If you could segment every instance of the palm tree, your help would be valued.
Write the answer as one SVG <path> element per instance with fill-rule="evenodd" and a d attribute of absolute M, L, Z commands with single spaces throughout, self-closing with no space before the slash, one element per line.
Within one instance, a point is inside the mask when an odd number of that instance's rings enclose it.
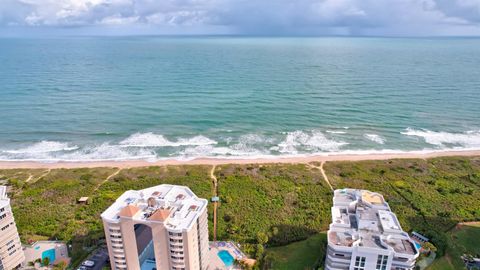
<path fill-rule="evenodd" d="M 54 266 L 54 269 L 59 270 L 65 270 L 67 267 L 68 266 L 66 262 L 62 260 L 63 261 L 61 261 Z"/>
<path fill-rule="evenodd" d="M 42 262 L 43 266 L 47 266 L 50 265 L 50 258 L 48 257 L 44 257 L 46 258 L 43 258 Z"/>

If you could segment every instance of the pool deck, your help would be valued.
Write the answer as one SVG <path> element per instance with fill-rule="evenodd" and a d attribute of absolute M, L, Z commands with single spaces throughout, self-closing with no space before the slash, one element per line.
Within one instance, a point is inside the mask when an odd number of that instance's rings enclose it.
<path fill-rule="evenodd" d="M 238 269 L 242 269 L 234 265 L 227 267 L 218 255 L 218 252 L 224 250 L 228 251 L 235 259 L 239 260 L 247 258 L 243 252 L 232 242 L 217 241 L 219 242 L 210 242 L 209 245 L 210 265 L 209 269 L 213 270 Z"/>
<path fill-rule="evenodd" d="M 48 250 L 55 249 L 55 262 L 52 262 L 53 264 L 63 260 L 69 262 L 70 260 L 68 253 L 67 247 L 65 243 L 60 241 L 39 241 L 29 245 L 24 245 L 23 247 L 25 255 L 25 264 L 28 265 L 28 262 L 34 261 L 37 259 L 42 258 L 42 253 Z"/>

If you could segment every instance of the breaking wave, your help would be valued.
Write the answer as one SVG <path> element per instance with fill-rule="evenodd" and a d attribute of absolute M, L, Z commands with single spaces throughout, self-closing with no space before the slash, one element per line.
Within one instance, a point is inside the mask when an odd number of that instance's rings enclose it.
<path fill-rule="evenodd" d="M 196 145 L 194 146 L 217 144 L 217 142 L 206 137 L 201 135 L 190 138 L 180 138 L 176 141 L 171 141 L 167 139 L 162 135 L 155 134 L 151 132 L 146 133 L 136 133 L 132 135 L 124 140 L 120 142 L 120 145 L 127 147 L 168 147 L 189 146 Z"/>
<path fill-rule="evenodd" d="M 307 132 L 296 130 L 298 131 L 290 132 L 286 133 L 286 139 L 280 143 L 276 146 L 272 147 L 271 150 L 277 151 L 281 153 L 292 154 L 298 154 L 299 152 L 326 151 L 338 151 L 340 147 L 349 144 L 342 141 L 336 141 L 332 139 L 327 138 L 322 132 L 318 131 Z"/>
<path fill-rule="evenodd" d="M 385 139 L 379 135 L 375 134 L 364 134 L 364 137 L 369 140 L 379 144 L 385 144 Z"/>
<path fill-rule="evenodd" d="M 125 138 L 112 139 L 95 143 L 74 144 L 69 142 L 46 140 L 0 149 L 0 160 L 7 161 L 35 161 L 48 162 L 69 161 L 73 162 L 131 160 L 144 160 L 153 161 L 161 159 L 192 159 L 205 157 L 216 158 L 241 158 L 248 159 L 321 155 L 389 153 L 404 153 L 421 152 L 425 153 L 438 151 L 463 149 L 467 150 L 480 149 L 480 131 L 469 131 L 457 133 L 439 132 L 423 129 L 419 130 L 410 128 L 405 129 L 398 138 L 392 139 L 387 142 L 383 134 L 364 133 L 353 130 L 344 135 L 340 128 L 331 130 L 300 130 L 267 134 L 255 133 L 241 135 L 231 132 L 208 135 L 212 138 L 201 135 L 176 137 L 168 137 L 150 132 L 133 134 Z M 370 148 L 365 143 L 365 139 L 374 142 L 378 146 Z"/>
<path fill-rule="evenodd" d="M 54 142 L 44 143 L 46 142 L 40 142 L 28 147 L 15 150 L 0 150 L 0 160 L 15 161 L 15 160 L 34 161 L 52 162 L 63 161 L 95 161 L 118 160 L 151 159 L 156 157 L 155 151 L 144 149 L 126 150 L 119 146 L 106 143 L 94 146 L 89 146 L 81 148 L 76 146 L 74 147 L 68 147 L 66 143 Z M 52 146 L 49 151 L 47 146 Z"/>
<path fill-rule="evenodd" d="M 63 151 L 67 151 L 74 150 L 78 149 L 78 146 L 72 146 L 67 143 L 58 142 L 54 141 L 41 141 L 39 142 L 29 146 L 17 149 L 8 150 L 4 150 L 2 151 L 7 153 L 14 154 L 15 154 L 44 153 Z"/>
<path fill-rule="evenodd" d="M 331 130 L 326 130 L 327 133 L 336 134 L 346 134 L 346 132 L 345 131 Z"/>
<path fill-rule="evenodd" d="M 433 145 L 444 148 L 450 147 L 475 148 L 480 148 L 480 130 L 474 131 L 468 131 L 460 133 L 438 132 L 433 131 L 425 129 L 420 130 L 416 130 L 411 128 L 408 128 L 401 134 L 409 136 L 413 136 L 421 138 L 427 143 Z"/>

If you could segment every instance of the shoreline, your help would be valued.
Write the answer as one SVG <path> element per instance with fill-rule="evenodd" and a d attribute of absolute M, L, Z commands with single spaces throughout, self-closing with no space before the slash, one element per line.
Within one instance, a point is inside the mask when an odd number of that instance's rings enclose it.
<path fill-rule="evenodd" d="M 0 161 L 0 169 L 39 169 L 82 168 L 109 167 L 123 168 L 142 167 L 156 166 L 177 165 L 214 165 L 237 164 L 263 164 L 286 163 L 304 163 L 334 161 L 356 161 L 377 160 L 400 159 L 425 159 L 438 157 L 463 156 L 480 156 L 480 150 L 460 150 L 456 151 L 444 151 L 420 153 L 416 152 L 396 153 L 354 154 L 343 154 L 317 155 L 297 157 L 280 157 L 247 159 L 237 158 L 227 159 L 229 158 L 198 158 L 190 160 L 177 160 L 173 159 L 153 161 L 139 160 L 111 161 L 96 161 L 74 162 L 62 161 L 49 163 L 45 162 L 29 161 Z"/>

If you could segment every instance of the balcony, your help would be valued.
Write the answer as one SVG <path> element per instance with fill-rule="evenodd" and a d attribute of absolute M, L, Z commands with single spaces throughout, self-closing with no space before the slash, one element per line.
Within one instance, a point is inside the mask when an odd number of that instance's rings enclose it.
<path fill-rule="evenodd" d="M 183 245 L 179 246 L 174 245 L 170 245 L 170 250 L 173 251 L 183 251 Z"/>

